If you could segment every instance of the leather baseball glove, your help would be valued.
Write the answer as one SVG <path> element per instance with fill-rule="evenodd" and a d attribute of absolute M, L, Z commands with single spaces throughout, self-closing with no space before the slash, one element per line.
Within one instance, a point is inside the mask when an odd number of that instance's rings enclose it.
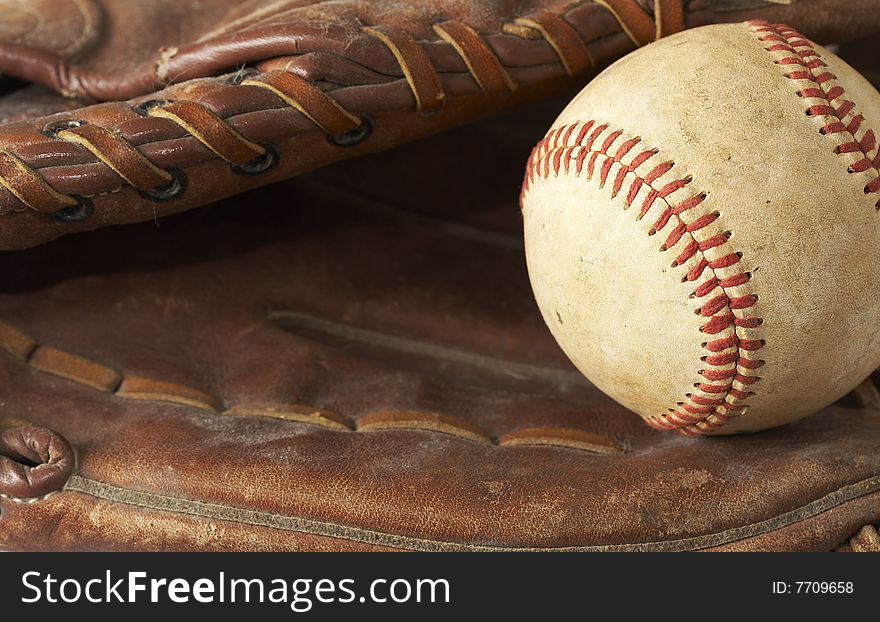
<path fill-rule="evenodd" d="M 115 11 L 137 11 L 129 38 L 94 37 L 91 52 L 72 52 L 84 37 L 64 34 L 62 8 L 41 26 L 55 33 L 0 32 L 15 43 L 0 48 L 2 69 L 85 98 L 136 100 L 84 108 L 39 86 L 7 80 L 0 118 L 19 120 L 0 130 L 5 149 L 0 177 L 9 212 L 0 221 L 0 240 L 6 248 L 30 246 L 65 232 L 163 215 L 273 181 L 280 182 L 156 222 L 92 231 L 27 250 L 5 253 L 0 286 L 0 549 L 257 550 L 878 550 L 880 513 L 880 398 L 870 380 L 839 404 L 786 427 L 737 437 L 689 438 L 654 431 L 595 389 L 569 364 L 548 333 L 534 304 L 524 264 L 517 200 L 524 162 L 569 95 L 499 114 L 518 97 L 546 100 L 551 90 L 576 86 L 546 35 L 573 42 L 537 2 L 486 4 L 420 3 L 395 12 L 381 32 L 410 32 L 433 64 L 443 57 L 459 69 L 441 77 L 443 104 L 429 116 L 414 109 L 414 69 L 373 69 L 363 60 L 380 48 L 396 62 L 417 48 L 368 33 L 352 41 L 323 5 L 273 13 L 214 6 L 221 16 L 170 15 L 167 29 L 143 27 L 153 9 L 176 10 L 172 4 L 109 5 L 91 14 L 85 2 L 76 4 L 86 31 L 125 23 Z M 832 11 L 830 3 L 688 2 L 684 17 L 785 14 L 813 33 L 866 32 L 868 19 Z M 306 77 L 305 97 L 323 110 L 349 111 L 373 128 L 369 138 L 348 150 L 325 138 L 354 135 L 317 129 L 308 116 L 267 87 L 250 84 L 280 74 Z M 579 31 L 573 12 L 588 11 L 608 28 L 619 28 L 637 4 L 622 2 L 547 4 L 543 7 Z M 476 41 L 491 46 L 498 64 L 519 85 L 513 94 L 486 94 L 463 58 L 487 60 Z M 161 33 L 166 80 L 185 80 L 153 94 L 155 59 L 144 52 L 126 76 L 109 69 L 114 58 L 152 48 L 143 40 Z M 377 155 L 341 162 L 287 181 L 281 179 L 351 154 L 383 149 L 488 113 L 494 117 Z M 266 153 L 232 166 L 208 145 L 212 141 L 260 145 Z M 160 190 L 139 188 L 120 173 L 174 171 Z M 15 204 L 20 195 L 78 202 L 40 211 Z M 315 77 L 346 70 L 372 84 L 345 85 Z M 342 3 L 348 24 L 362 24 L 366 3 Z M 447 37 L 417 24 L 447 24 L 454 7 L 458 20 Z M 622 42 L 604 61 L 634 45 L 628 33 L 595 39 Z M 556 55 L 535 71 L 525 49 Z M 278 27 L 279 38 L 249 36 L 252 25 Z M 531 34 L 504 25 L 536 12 L 547 22 L 520 22 Z M 42 3 L 10 3 L 22 21 Z M 47 125 L 72 118 L 89 122 L 40 134 Z M 168 192 L 178 182 L 187 190 L 163 202 L 149 193 Z M 255 67 L 226 78 L 200 78 L 244 65 Z M 201 97 L 206 84 L 230 96 Z M 603 44 L 585 43 L 595 61 Z M 268 160 L 264 177 L 248 169 Z M 58 64 L 64 52 L 82 61 Z"/>
<path fill-rule="evenodd" d="M 213 0 L 192 5 L 173 0 L 0 0 L 0 76 L 0 94 L 5 92 L 0 121 L 0 249 L 26 248 L 71 232 L 117 224 L 151 220 L 305 172 L 343 158 L 379 151 L 585 82 L 598 69 L 640 45 L 688 26 L 758 17 L 788 23 L 820 41 L 841 40 L 880 30 L 876 0 L 807 0 L 766 2 L 759 0 L 412 0 L 389 3 L 346 0 L 331 2 Z"/>

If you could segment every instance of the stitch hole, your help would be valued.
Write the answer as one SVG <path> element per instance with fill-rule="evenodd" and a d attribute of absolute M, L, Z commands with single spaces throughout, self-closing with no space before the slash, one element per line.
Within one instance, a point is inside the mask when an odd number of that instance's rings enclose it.
<path fill-rule="evenodd" d="M 188 182 L 186 175 L 180 170 L 176 168 L 163 169 L 172 176 L 172 179 L 167 183 L 146 191 L 141 191 L 140 194 L 146 198 L 154 201 L 161 202 L 174 199 L 182 195 L 187 190 Z"/>
<path fill-rule="evenodd" d="M 50 216 L 57 221 L 66 224 L 73 224 L 85 221 L 93 215 L 94 211 L 94 205 L 91 200 L 81 196 L 75 195 L 71 195 L 79 202 L 75 205 L 69 206 L 55 212 Z"/>
<path fill-rule="evenodd" d="M 260 145 L 265 149 L 265 153 L 251 161 L 240 165 L 235 165 L 231 167 L 233 172 L 244 175 L 256 175 L 261 174 L 269 170 L 275 166 L 280 158 L 277 150 L 273 144 L 269 142 L 261 142 Z"/>
<path fill-rule="evenodd" d="M 58 133 L 64 130 L 74 129 L 82 126 L 86 124 L 86 121 L 80 120 L 66 120 L 49 123 L 44 127 L 41 133 L 49 138 L 58 139 Z"/>
<path fill-rule="evenodd" d="M 143 117 L 149 116 L 149 111 L 154 108 L 160 107 L 170 103 L 169 100 L 159 99 L 151 99 L 140 103 L 132 107 L 132 111 L 136 114 Z"/>
<path fill-rule="evenodd" d="M 653 227 L 651 227 L 648 232 L 648 236 L 652 236 L 656 234 L 656 229 Z M 866 186 L 866 193 L 868 192 Z M 663 250 L 661 247 L 661 251 Z"/>
<path fill-rule="evenodd" d="M 708 356 L 709 355 L 704 355 L 706 356 L 701 356 L 700 359 L 703 362 L 707 362 Z"/>
<path fill-rule="evenodd" d="M 374 128 L 374 123 L 370 115 L 359 115 L 362 124 L 344 133 L 327 136 L 327 140 L 332 144 L 339 147 L 351 147 L 359 144 L 366 140 L 371 134 Z"/>

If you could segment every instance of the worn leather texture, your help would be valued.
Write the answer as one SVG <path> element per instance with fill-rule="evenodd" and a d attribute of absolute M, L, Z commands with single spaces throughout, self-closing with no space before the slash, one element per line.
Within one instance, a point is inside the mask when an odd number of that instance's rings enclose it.
<path fill-rule="evenodd" d="M 679 33 L 628 55 L 593 80 L 562 112 L 530 158 L 523 202 L 527 259 L 537 300 L 550 330 L 574 362 L 594 383 L 655 426 L 692 434 L 726 434 L 772 427 L 811 414 L 846 394 L 880 365 L 880 304 L 872 293 L 880 290 L 880 157 L 875 133 L 880 131 L 880 92 L 839 57 L 788 28 L 759 21 L 709 26 Z M 694 59 L 686 76 L 674 60 L 674 52 Z"/>
<path fill-rule="evenodd" d="M 870 526 L 880 521 L 880 409 L 873 384 L 814 416 L 774 430 L 736 437 L 690 438 L 656 431 L 592 386 L 571 366 L 545 327 L 531 294 L 523 253 L 518 194 L 525 159 L 564 104 L 565 98 L 465 127 L 377 156 L 350 161 L 161 221 L 71 236 L 36 249 L 5 255 L 0 300 L 0 414 L 8 428 L 0 438 L 0 547 L 9 549 L 142 550 L 832 550 L 869 550 L 877 536 Z M 46 442 L 24 457 L 20 439 L 40 434 Z"/>
<path fill-rule="evenodd" d="M 0 249 L 24 249 L 69 233 L 116 224 L 148 221 L 312 170 L 344 158 L 380 151 L 584 83 L 601 67 L 641 45 L 685 27 L 757 17 L 787 22 L 821 41 L 841 41 L 880 30 L 876 0 L 802 0 L 785 4 L 747 0 L 581 0 L 412 0 L 399 2 L 226 0 L 192 3 L 164 0 L 3 0 L 0 4 L 0 92 L 11 92 L 0 122 Z"/>
<path fill-rule="evenodd" d="M 469 550 L 877 550 L 880 515 L 880 398 L 872 381 L 818 414 L 778 429 L 730 438 L 687 438 L 654 430 L 587 382 L 556 345 L 534 302 L 525 265 L 518 194 L 528 153 L 593 69 L 569 77 L 554 47 L 515 18 L 547 7 L 584 35 L 597 67 L 636 47 L 606 7 L 651 14 L 654 2 L 562 3 L 401 3 L 381 17 L 413 35 L 440 73 L 444 104 L 424 115 L 397 59 L 380 37 L 362 38 L 361 25 L 380 27 L 372 3 L 200 3 L 203 12 L 183 11 L 181 2 L 7 2 L 0 25 L 0 150 L 17 158 L 60 191 L 92 194 L 92 220 L 60 223 L 3 195 L 0 247 L 34 249 L 3 252 L 0 276 L 0 550 L 343 550 L 446 551 Z M 872 2 L 805 1 L 780 6 L 749 0 L 694 1 L 685 5 L 686 25 L 760 17 L 789 20 L 818 38 L 841 40 L 874 30 Z M 248 141 L 271 142 L 281 158 L 265 176 L 242 175 L 167 116 L 139 116 L 127 102 L 85 107 L 89 100 L 155 100 L 158 92 L 206 107 Z M 327 132 L 265 87 L 228 98 L 226 77 L 243 63 L 254 70 L 232 80 L 255 79 L 292 62 L 295 91 L 328 126 L 345 122 L 347 109 L 375 120 L 369 139 L 346 148 L 327 142 Z M 521 95 L 485 94 L 454 47 L 430 26 L 437 20 L 463 22 L 487 40 L 526 100 L 548 100 L 500 113 Z M 123 136 L 149 162 L 182 172 L 188 190 L 175 200 L 145 199 L 85 145 L 108 147 L 141 184 L 159 172 L 111 139 Z M 246 157 L 249 145 L 186 105 L 174 113 L 207 123 L 226 156 Z M 572 67 L 585 60 L 570 32 L 551 18 L 540 18 Z M 870 76 L 875 39 L 863 39 L 844 56 Z M 491 61 L 461 26 L 450 26 L 445 35 L 466 42 L 471 57 Z M 416 69 L 418 93 L 431 94 L 430 73 Z M 5 159 L 15 179 L 33 182 L 30 172 Z M 504 87 L 503 74 L 489 68 L 485 84 Z M 639 38 L 654 30 L 654 16 L 636 24 Z M 316 86 L 346 107 L 342 112 L 307 86 Z M 46 124 L 76 118 L 90 123 L 56 126 L 45 136 Z M 156 60 L 181 63 L 158 78 Z M 480 115 L 493 118 L 440 133 Z M 65 232 L 97 229 L 38 245 Z M 59 198 L 38 184 L 48 205 Z M 213 99 L 203 93 L 221 85 L 225 92 Z M 279 37 L 252 36 L 272 26 Z M 414 53 L 398 32 L 392 42 Z M 205 208 L 159 218 L 206 202 Z"/>

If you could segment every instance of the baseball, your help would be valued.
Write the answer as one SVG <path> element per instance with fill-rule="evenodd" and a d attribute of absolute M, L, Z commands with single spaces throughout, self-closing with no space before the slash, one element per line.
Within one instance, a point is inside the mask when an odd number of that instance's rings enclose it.
<path fill-rule="evenodd" d="M 726 434 L 775 427 L 816 412 L 853 389 L 880 364 L 880 161 L 874 127 L 880 122 L 880 94 L 848 64 L 787 26 L 751 22 L 698 28 L 650 44 L 609 67 L 568 105 L 530 156 L 521 195 L 527 263 L 535 297 L 547 325 L 566 354 L 597 387 L 644 418 L 653 427 L 689 434 Z"/>

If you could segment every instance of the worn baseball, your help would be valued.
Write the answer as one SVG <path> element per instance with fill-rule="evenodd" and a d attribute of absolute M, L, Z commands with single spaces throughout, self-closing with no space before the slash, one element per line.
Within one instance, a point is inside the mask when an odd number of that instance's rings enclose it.
<path fill-rule="evenodd" d="M 880 121 L 880 94 L 845 62 L 787 26 L 753 22 L 692 29 L 644 47 L 605 70 L 567 106 L 529 158 L 522 194 L 526 256 L 534 294 L 547 325 L 567 355 L 595 385 L 657 428 L 691 434 L 725 434 L 775 427 L 816 412 L 856 387 L 880 362 L 880 159 L 874 128 Z"/>

